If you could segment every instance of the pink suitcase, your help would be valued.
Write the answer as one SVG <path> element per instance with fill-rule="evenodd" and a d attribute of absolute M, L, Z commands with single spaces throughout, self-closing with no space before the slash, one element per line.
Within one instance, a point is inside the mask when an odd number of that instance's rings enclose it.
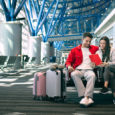
<path fill-rule="evenodd" d="M 44 72 L 38 72 L 34 74 L 34 79 L 33 90 L 34 100 L 38 99 L 43 100 L 46 96 L 46 73 Z"/>

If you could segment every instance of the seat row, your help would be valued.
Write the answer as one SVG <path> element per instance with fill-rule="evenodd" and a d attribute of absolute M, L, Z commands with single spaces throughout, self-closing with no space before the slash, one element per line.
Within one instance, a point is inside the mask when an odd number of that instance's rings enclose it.
<path fill-rule="evenodd" d="M 28 57 L 27 55 L 24 55 L 20 56 L 0 56 L 0 68 L 3 72 L 5 68 L 6 70 L 6 68 L 9 69 L 13 69 L 11 68 L 15 69 L 19 67 L 19 68 L 23 68 L 27 66 L 24 65 L 31 65 L 35 62 L 36 58 L 37 57 Z"/>

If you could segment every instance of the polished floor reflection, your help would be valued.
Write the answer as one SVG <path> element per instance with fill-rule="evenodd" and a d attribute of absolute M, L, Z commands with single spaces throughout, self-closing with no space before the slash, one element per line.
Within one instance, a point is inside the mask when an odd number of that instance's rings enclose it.
<path fill-rule="evenodd" d="M 32 93 L 33 78 L 33 74 L 37 71 L 40 71 L 41 69 L 45 69 L 49 66 L 45 67 L 47 66 L 43 67 L 42 65 L 42 67 L 34 68 L 32 66 L 32 68 L 20 70 L 16 73 L 10 73 L 0 75 L 0 115 L 115 115 L 115 105 L 113 105 L 112 100 L 112 96 L 111 91 L 107 94 L 105 95 L 99 94 L 99 88 L 95 88 L 94 95 L 95 104 L 91 107 L 87 108 L 81 108 L 78 103 L 79 103 L 79 99 L 80 100 L 77 95 L 76 90 L 74 87 L 68 87 L 67 90 L 67 96 L 64 103 L 58 102 L 60 103 L 57 103 L 49 101 L 35 101 L 31 98 L 33 98 Z"/>

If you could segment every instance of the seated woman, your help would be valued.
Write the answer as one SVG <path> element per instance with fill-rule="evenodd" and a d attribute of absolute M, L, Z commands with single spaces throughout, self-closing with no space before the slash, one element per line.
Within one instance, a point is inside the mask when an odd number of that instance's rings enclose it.
<path fill-rule="evenodd" d="M 108 66 L 105 71 L 106 71 L 105 74 L 110 73 L 111 77 L 110 75 L 110 81 L 111 87 L 113 94 L 113 102 L 115 105 L 115 64 Z"/>
<path fill-rule="evenodd" d="M 101 38 L 100 41 L 100 46 L 99 44 L 100 48 L 96 53 L 99 54 L 100 58 L 101 58 L 103 63 L 100 65 L 98 65 L 102 68 L 104 68 L 104 75 L 103 73 L 104 79 L 104 86 L 101 90 L 101 93 L 106 93 L 108 90 L 108 86 L 109 82 L 111 82 L 110 85 L 111 83 L 111 87 L 113 95 L 113 101 L 115 105 L 115 85 L 114 85 L 115 83 L 112 83 L 113 81 L 115 82 L 115 80 L 112 79 L 115 79 L 115 73 L 113 71 L 112 72 L 110 68 L 113 67 L 115 68 L 115 49 L 111 48 L 110 45 L 109 38 L 105 36 Z"/>

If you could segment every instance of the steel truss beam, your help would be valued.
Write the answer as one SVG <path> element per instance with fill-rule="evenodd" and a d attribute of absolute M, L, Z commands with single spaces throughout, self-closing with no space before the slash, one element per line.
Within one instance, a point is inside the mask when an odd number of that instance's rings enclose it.
<path fill-rule="evenodd" d="M 43 40 L 43 41 L 47 41 L 47 37 L 51 32 L 50 28 L 52 28 L 53 24 L 52 25 L 53 19 L 54 17 L 57 9 L 59 0 L 57 0 L 57 3 L 56 2 L 56 0 L 53 0 L 49 7 L 47 12 L 45 12 L 45 4 L 46 0 L 43 0 L 41 7 L 40 8 L 38 0 L 34 1 L 35 0 L 28 0 L 29 4 L 28 2 L 29 7 L 27 9 L 27 5 L 25 3 L 24 7 L 27 19 L 29 23 L 29 26 L 31 33 L 32 36 L 37 36 L 38 33 L 41 29 Z M 56 5 L 54 11 L 53 17 L 50 22 L 50 25 L 48 31 L 46 30 L 43 30 L 43 25 L 45 29 L 46 29 L 45 25 L 46 25 L 47 18 L 51 10 L 52 10 L 55 3 L 57 4 Z M 34 14 L 36 15 L 36 19 L 33 18 L 33 14 Z M 43 31 L 46 31 L 46 33 L 45 35 Z M 35 23 L 36 21 L 36 25 Z"/>
<path fill-rule="evenodd" d="M 91 9 L 90 11 L 88 10 L 83 12 L 79 12 L 79 13 L 74 13 L 75 15 L 72 16 L 66 16 L 62 18 L 64 20 L 67 20 L 67 19 L 79 19 L 79 16 L 80 18 L 83 19 L 83 18 L 89 18 L 89 17 L 97 17 L 98 14 L 97 13 L 94 13 L 92 14 L 90 13 L 88 14 L 88 12 L 92 12 L 96 8 L 96 9 L 99 9 L 99 11 L 102 11 L 98 13 L 101 13 L 103 10 L 106 10 L 104 8 L 102 8 L 102 5 L 106 4 L 106 2 L 104 2 L 103 4 L 100 5 Z M 84 15 L 79 15 L 81 14 L 84 13 Z M 54 18 L 54 20 L 56 19 Z M 67 11 L 67 10 L 66 10 Z M 88 14 L 88 15 L 87 14 Z"/>
<path fill-rule="evenodd" d="M 51 19 L 49 27 L 45 38 L 44 42 L 46 42 L 48 38 L 49 33 L 50 35 L 50 30 L 52 26 L 53 20 L 55 16 L 57 8 L 58 8 L 59 0 L 57 0 L 55 8 L 53 14 L 52 19 Z"/>
<path fill-rule="evenodd" d="M 77 39 L 77 40 L 63 41 L 56 41 L 53 43 L 54 47 L 58 50 L 66 50 L 71 49 L 79 45 L 80 43 L 81 45 L 81 39 Z"/>
<path fill-rule="evenodd" d="M 91 12 L 95 10 L 95 13 L 92 13 L 92 14 L 96 14 L 97 12 L 96 12 L 96 9 L 99 9 L 99 11 L 102 11 L 98 13 L 101 13 L 107 7 L 107 3 L 109 5 L 110 1 L 108 1 L 107 2 L 106 1 L 100 4 L 98 6 L 95 6 L 95 5 L 94 6 L 92 5 L 93 8 L 90 9 L 87 9 L 87 7 L 86 8 L 87 10 L 84 11 L 82 11 L 82 7 L 81 10 L 78 13 L 73 13 L 74 15 L 80 15 L 80 14 L 88 14 L 88 13 L 91 14 Z M 102 6 L 104 6 L 104 8 L 102 8 Z M 101 10 L 100 10 L 101 7 Z M 67 10 L 68 13 L 68 10 Z M 102 9 L 104 9 L 102 10 Z M 75 8 L 76 9 L 76 8 Z M 74 10 L 74 9 L 73 9 Z"/>
<path fill-rule="evenodd" d="M 22 0 L 16 10 L 16 6 L 17 0 L 12 0 L 12 2 L 11 4 L 11 0 L 6 0 L 8 1 L 2 0 L 0 0 L 0 3 L 3 9 L 4 13 L 5 13 L 6 21 L 15 21 L 17 16 L 22 8 L 26 1 L 27 0 Z M 8 4 L 8 6 L 6 6 L 6 1 Z"/>
<path fill-rule="evenodd" d="M 48 41 L 51 41 L 49 42 L 54 41 L 67 41 L 79 39 L 83 39 L 82 38 L 83 33 L 78 33 L 80 34 L 72 35 L 56 35 L 50 36 L 48 37 Z"/>
<path fill-rule="evenodd" d="M 51 35 L 53 34 L 51 33 L 56 34 L 52 32 L 55 32 L 52 30 L 56 30 L 54 29 L 57 23 L 58 27 L 62 21 L 63 20 L 59 20 L 64 16 L 66 8 L 66 4 L 65 1 L 62 8 L 58 14 L 58 16 L 57 16 L 55 21 L 54 19 L 54 14 L 51 21 L 50 22 L 49 28 L 46 36 L 46 42 L 47 40 L 49 35 Z M 57 8 L 56 6 L 53 14 L 57 12 L 56 11 Z M 59 1 L 57 1 L 57 7 L 58 5 Z"/>
<path fill-rule="evenodd" d="M 67 11 L 70 10 L 79 9 L 80 7 L 80 9 L 92 6 L 94 6 L 101 3 L 102 2 L 106 2 L 104 3 L 109 2 L 111 1 L 109 0 L 103 0 L 95 2 L 91 1 L 84 4 L 85 3 L 81 2 L 81 0 L 80 1 L 76 0 L 77 1 L 73 1 L 76 2 L 72 4 L 74 5 L 72 7 L 67 9 Z M 79 5 L 75 6 L 74 4 L 77 3 Z M 59 4 L 62 4 L 64 2 L 59 2 Z M 67 2 L 66 2 L 68 4 L 73 2 Z"/>
<path fill-rule="evenodd" d="M 92 11 L 88 11 L 86 12 L 91 12 L 91 14 L 89 15 L 84 15 L 86 14 L 82 15 L 84 16 L 77 14 L 73 16 L 64 16 L 62 20 L 64 20 L 64 24 L 67 24 L 65 22 L 66 20 L 70 20 L 71 18 L 71 20 L 75 20 L 76 19 L 77 20 L 79 25 L 77 25 L 77 27 L 76 32 L 74 31 L 71 30 L 75 30 L 75 29 L 72 29 L 76 26 L 74 24 L 71 28 L 69 25 L 68 27 L 69 22 L 71 23 L 71 21 L 69 21 L 68 22 L 66 27 L 65 27 L 64 26 L 64 31 L 66 31 L 66 32 L 62 34 L 69 34 L 69 30 L 73 35 L 74 33 L 79 32 L 84 32 L 89 31 L 89 32 L 93 30 L 94 30 L 95 27 L 99 25 L 99 19 L 100 21 L 102 11 L 104 12 L 106 7 L 108 7 L 110 4 L 111 3 L 108 4 L 106 2 L 103 3 L 101 5 L 107 4 L 108 5 L 107 6 L 106 5 L 103 9 L 99 4 L 97 7 L 101 12 L 99 12 L 97 15 L 97 13 L 92 14 Z M 97 17 L 97 21 L 95 20 Z M 82 24 L 83 26 L 82 28 L 81 23 Z M 65 29 L 66 28 L 67 28 L 69 29 Z M 94 8 L 93 9 L 94 11 Z M 100 13 L 100 16 L 99 14 Z M 89 26 L 86 26 L 87 25 Z M 79 31 L 78 30 L 79 28 Z M 82 23 L 83 22 L 83 24 Z"/>

